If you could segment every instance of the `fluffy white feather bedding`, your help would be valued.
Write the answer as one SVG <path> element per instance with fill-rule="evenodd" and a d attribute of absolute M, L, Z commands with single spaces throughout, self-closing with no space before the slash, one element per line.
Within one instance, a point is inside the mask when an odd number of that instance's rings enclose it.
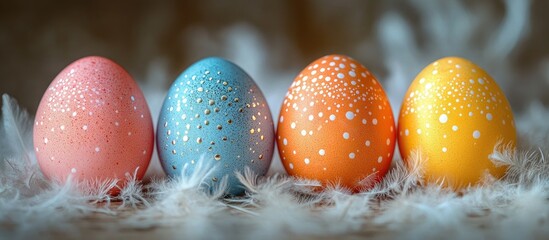
<path fill-rule="evenodd" d="M 103 224 L 100 219 L 92 232 L 110 232 L 115 237 L 123 231 L 149 231 L 154 228 L 163 238 L 214 239 L 277 239 L 317 237 L 326 238 L 359 237 L 437 239 L 481 239 L 488 238 L 511 239 L 536 239 L 549 237 L 549 165 L 541 148 L 513 152 L 497 146 L 491 157 L 495 164 L 508 165 L 509 169 L 505 178 L 498 181 L 487 175 L 482 186 L 469 188 L 459 193 L 422 181 L 422 158 L 420 153 L 415 154 L 407 168 L 399 158 L 384 180 L 372 189 L 354 195 L 336 186 L 321 191 L 315 190 L 316 182 L 292 178 L 280 173 L 259 177 L 246 170 L 239 178 L 248 190 L 246 196 L 235 198 L 222 198 L 222 188 L 209 194 L 204 189 L 203 180 L 208 178 L 211 169 L 205 165 L 188 177 L 171 180 L 158 178 L 144 184 L 127 174 L 128 184 L 117 197 L 108 196 L 107 190 L 116 185 L 115 181 L 100 183 L 76 183 L 70 180 L 62 185 L 47 181 L 39 171 L 30 143 L 32 123 L 27 113 L 19 109 L 15 101 L 4 94 L 1 135 L 2 143 L 0 167 L 0 239 L 25 239 L 48 236 L 54 237 L 65 236 L 76 238 L 91 237 L 86 224 L 92 218 L 104 219 Z M 538 108 L 519 118 L 518 124 L 522 142 L 539 142 L 538 136 L 528 139 L 530 126 L 545 126 L 549 112 Z M 543 133 L 537 132 L 541 137 L 549 133 L 546 126 Z"/>

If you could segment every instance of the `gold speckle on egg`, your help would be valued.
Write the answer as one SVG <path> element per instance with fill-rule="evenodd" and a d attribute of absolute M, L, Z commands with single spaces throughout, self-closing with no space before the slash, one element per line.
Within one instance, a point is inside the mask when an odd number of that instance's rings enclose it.
<path fill-rule="evenodd" d="M 261 92 L 257 91 L 253 81 L 247 77 L 240 79 L 245 76 L 219 76 L 212 74 L 208 76 L 202 75 L 206 69 L 201 69 L 197 76 L 192 76 L 196 81 L 189 81 L 192 74 L 183 74 L 172 87 L 164 102 L 174 106 L 174 113 L 168 113 L 161 121 L 168 121 L 175 135 L 175 129 L 181 130 L 181 136 L 174 136 L 167 138 L 158 138 L 163 152 L 172 150 L 168 147 L 177 148 L 178 156 L 168 155 L 172 160 L 180 155 L 187 157 L 181 161 L 188 161 L 203 152 L 207 153 L 217 161 L 221 160 L 222 154 L 225 162 L 215 162 L 227 169 L 233 168 L 234 162 L 248 164 L 255 158 L 254 171 L 266 166 L 266 162 L 258 163 L 258 155 L 264 160 L 272 154 L 273 145 L 267 145 L 265 141 L 258 144 L 259 136 L 250 136 L 250 138 L 238 139 L 239 135 L 251 129 L 257 131 L 260 127 L 265 140 L 272 139 L 274 131 L 270 112 Z M 254 104 L 257 108 L 243 115 L 237 113 L 243 111 L 244 106 Z M 250 121 L 251 114 L 260 111 L 261 115 L 256 122 Z M 187 119 L 181 120 L 180 116 L 184 113 L 188 115 Z M 175 147 L 169 144 L 173 139 L 177 141 Z M 228 139 L 228 134 L 238 137 Z M 267 115 L 267 121 L 263 121 L 263 115 Z M 176 125 L 177 121 L 181 122 L 178 129 Z M 166 114 L 167 110 L 165 106 L 162 110 Z M 181 86 L 180 90 L 174 88 Z M 212 70 L 213 74 L 218 70 Z M 200 97 L 200 103 L 196 100 Z M 221 176 L 216 176 L 221 180 Z"/>

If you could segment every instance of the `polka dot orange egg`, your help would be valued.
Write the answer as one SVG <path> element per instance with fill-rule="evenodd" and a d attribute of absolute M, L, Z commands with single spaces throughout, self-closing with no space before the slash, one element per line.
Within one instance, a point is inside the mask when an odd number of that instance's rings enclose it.
<path fill-rule="evenodd" d="M 354 191 L 369 187 L 383 177 L 390 167 L 396 140 L 396 130 L 390 104 L 382 86 L 368 70 L 354 59 L 341 55 L 329 55 L 312 62 L 295 79 L 287 93 L 282 106 L 278 123 L 277 138 L 278 149 L 283 164 L 289 175 L 310 179 L 318 180 L 325 184 L 338 184 Z"/>
<path fill-rule="evenodd" d="M 127 173 L 133 175 L 138 179 L 142 178 L 150 162 L 154 141 L 151 115 L 143 94 L 133 79 L 124 69 L 114 62 L 105 58 L 92 56 L 80 59 L 68 66 L 57 75 L 44 94 L 37 110 L 34 128 L 34 145 L 37 159 L 42 171 L 48 178 L 64 182 L 70 174 L 79 181 L 89 181 L 113 179 L 125 180 Z M 116 193 L 117 189 L 112 189 L 111 193 Z M 121 181 L 119 187 L 125 185 Z"/>
<path fill-rule="evenodd" d="M 425 176 L 429 181 L 441 183 L 458 189 L 478 182 L 484 175 L 486 171 L 496 177 L 502 177 L 506 169 L 502 167 L 498 168 L 494 166 L 489 157 L 498 141 L 514 144 L 516 140 L 516 132 L 511 108 L 504 94 L 493 79 L 482 69 L 470 61 L 455 57 L 447 57 L 436 61 L 421 71 L 411 85 L 406 95 L 400 112 L 398 133 L 400 152 L 404 159 L 408 159 L 414 150 L 418 150 L 425 160 L 424 165 Z"/>

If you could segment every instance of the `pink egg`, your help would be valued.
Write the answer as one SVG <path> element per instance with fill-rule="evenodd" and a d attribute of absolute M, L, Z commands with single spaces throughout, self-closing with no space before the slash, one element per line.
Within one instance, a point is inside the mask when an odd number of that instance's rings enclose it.
<path fill-rule="evenodd" d="M 142 178 L 150 162 L 154 142 L 152 121 L 149 109 L 141 91 L 130 75 L 120 66 L 111 60 L 101 57 L 91 56 L 75 61 L 60 72 L 50 85 L 41 100 L 36 114 L 34 129 L 34 143 L 37 159 L 42 171 L 48 178 L 62 182 L 71 174 L 78 180 L 96 180 L 119 179 L 119 187 L 123 186 L 126 173 L 134 174 L 137 168 L 137 179 Z"/>

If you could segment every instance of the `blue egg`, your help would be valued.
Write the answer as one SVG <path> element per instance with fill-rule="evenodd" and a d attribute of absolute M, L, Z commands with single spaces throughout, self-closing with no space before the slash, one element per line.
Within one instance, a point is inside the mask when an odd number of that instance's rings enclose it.
<path fill-rule="evenodd" d="M 157 134 L 157 146 L 161 165 L 169 177 L 181 176 L 183 167 L 186 175 L 199 170 L 199 166 L 205 166 L 213 173 L 208 176 L 207 183 L 213 190 L 225 176 L 228 181 L 227 194 L 238 195 L 243 193 L 244 189 L 236 177 L 236 172 L 244 173 L 246 166 L 257 174 L 262 175 L 266 174 L 271 163 L 274 146 L 274 126 L 271 113 L 266 100 L 263 94 L 251 77 L 235 64 L 224 59 L 214 57 L 201 60 L 195 63 L 183 72 L 171 86 L 164 101 L 158 121 Z"/>

